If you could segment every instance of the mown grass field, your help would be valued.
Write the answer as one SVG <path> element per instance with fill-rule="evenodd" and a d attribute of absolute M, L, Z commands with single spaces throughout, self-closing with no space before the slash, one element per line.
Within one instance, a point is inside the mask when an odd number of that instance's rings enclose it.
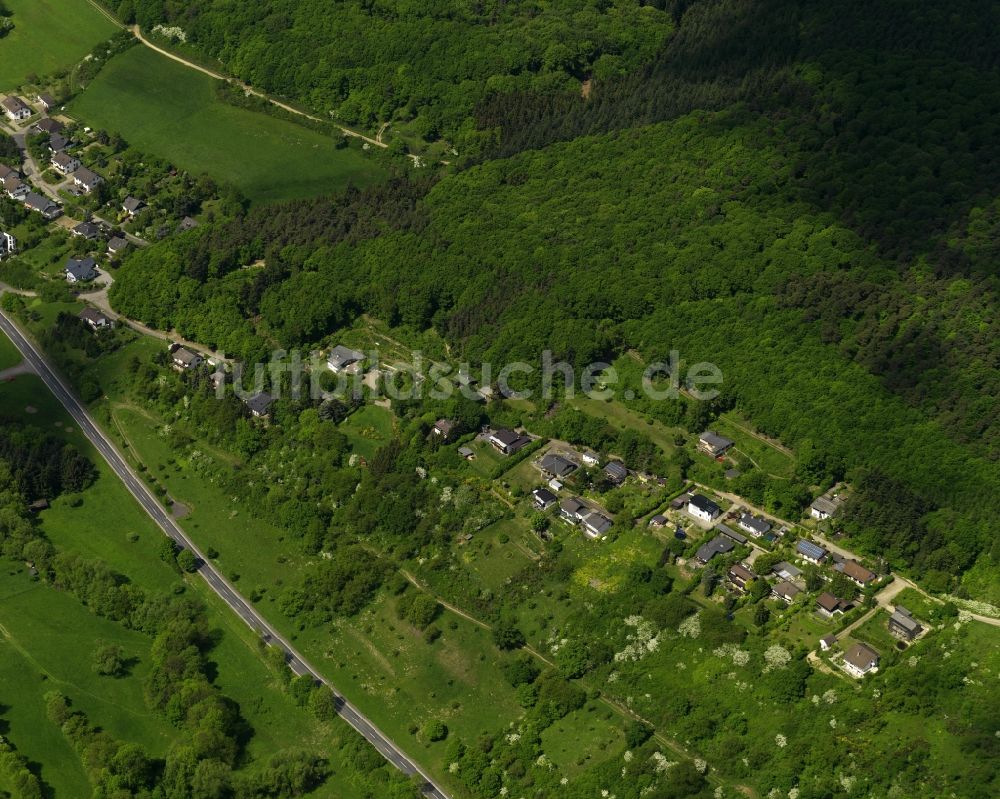
<path fill-rule="evenodd" d="M 0 333 L 0 369 L 4 369 L 17 364 L 22 360 L 18 351 L 6 336 Z"/>
<path fill-rule="evenodd" d="M 8 91 L 21 85 L 29 74 L 42 76 L 73 65 L 83 59 L 97 43 L 110 37 L 115 31 L 115 26 L 86 0 L 4 0 L 5 5 L 12 13 L 13 31 L 0 40 L 0 91 Z"/>
<path fill-rule="evenodd" d="M 382 168 L 356 148 L 336 149 L 334 138 L 267 115 L 228 105 L 216 98 L 216 80 L 181 65 L 145 47 L 137 46 L 110 61 L 91 85 L 69 104 L 69 112 L 90 125 L 119 133 L 134 146 L 161 157 L 194 174 L 208 173 L 215 179 L 236 186 L 254 202 L 310 196 L 336 191 L 351 183 L 358 185 L 373 183 L 384 175 Z"/>
<path fill-rule="evenodd" d="M 54 688 L 62 691 L 97 724 L 125 739 L 143 743 L 155 754 L 163 754 L 176 731 L 163 719 L 146 711 L 140 691 L 150 639 L 91 615 L 72 597 L 27 579 L 23 565 L 7 562 L 0 571 L 0 694 L 0 716 L 8 722 L 9 729 L 0 728 L 41 770 L 57 799 L 90 795 L 80 762 L 59 731 L 45 719 L 43 695 Z M 297 746 L 314 747 L 330 760 L 333 776 L 311 796 L 348 799 L 362 795 L 339 760 L 340 742 L 355 734 L 343 723 L 319 724 L 282 689 L 277 675 L 261 660 L 255 635 L 216 599 L 197 576 L 182 577 L 157 557 L 162 535 L 107 467 L 37 377 L 24 376 L 0 385 L 0 407 L 28 423 L 53 432 L 85 451 L 99 468 L 99 479 L 81 495 L 82 505 L 74 508 L 65 496 L 40 515 L 44 534 L 59 547 L 102 560 L 146 589 L 155 593 L 169 593 L 182 582 L 207 603 L 210 622 L 219 640 L 208 656 L 217 668 L 217 682 L 223 693 L 238 703 L 253 732 L 247 751 L 262 760 L 283 749 Z M 111 681 L 90 671 L 92 641 L 99 638 L 119 643 L 139 660 L 132 679 Z"/>

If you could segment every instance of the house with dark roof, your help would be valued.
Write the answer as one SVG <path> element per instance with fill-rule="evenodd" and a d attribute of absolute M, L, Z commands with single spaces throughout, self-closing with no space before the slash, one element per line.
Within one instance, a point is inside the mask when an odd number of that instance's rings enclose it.
<path fill-rule="evenodd" d="M 129 244 L 128 240 L 122 237 L 114 236 L 108 243 L 108 253 L 113 256 L 125 251 L 128 248 Z"/>
<path fill-rule="evenodd" d="M 819 640 L 821 651 L 828 651 L 835 645 L 837 640 L 836 635 L 832 634 L 827 634 Z"/>
<path fill-rule="evenodd" d="M 829 618 L 838 613 L 843 613 L 852 607 L 852 603 L 848 600 L 839 598 L 829 592 L 823 592 L 817 597 L 816 602 L 818 612 L 825 618 Z"/>
<path fill-rule="evenodd" d="M 755 538 L 760 538 L 772 529 L 772 524 L 766 520 L 752 515 L 748 513 L 743 513 L 738 522 L 738 526 Z"/>
<path fill-rule="evenodd" d="M 23 201 L 27 208 L 38 213 L 44 218 L 48 220 L 54 219 L 61 215 L 62 211 L 61 206 L 53 200 L 33 192 L 30 192 L 24 196 Z"/>
<path fill-rule="evenodd" d="M 575 524 L 582 520 L 591 510 L 577 497 L 571 497 L 562 500 L 560 503 L 560 516 L 565 520 Z"/>
<path fill-rule="evenodd" d="M 720 535 L 701 546 L 697 551 L 695 557 L 701 564 L 706 564 L 717 555 L 726 554 L 734 549 L 734 543 L 725 537 Z"/>
<path fill-rule="evenodd" d="M 862 565 L 857 560 L 842 560 L 836 564 L 834 569 L 842 573 L 858 586 L 864 588 L 874 582 L 877 578 L 876 574 Z"/>
<path fill-rule="evenodd" d="M 122 202 L 122 209 L 129 217 L 133 217 L 140 210 L 145 207 L 145 203 L 142 200 L 129 196 Z"/>
<path fill-rule="evenodd" d="M 15 200 L 21 200 L 27 196 L 30 191 L 30 186 L 26 183 L 16 174 L 12 173 L 3 178 L 3 188 L 8 197 Z"/>
<path fill-rule="evenodd" d="M 843 667 L 848 673 L 857 678 L 861 678 L 867 674 L 877 671 L 880 657 L 875 650 L 863 643 L 856 643 L 844 654 Z"/>
<path fill-rule="evenodd" d="M 900 639 L 906 641 L 911 641 L 918 637 L 924 628 L 913 618 L 912 613 L 902 606 L 897 605 L 890 617 L 888 623 L 888 629 L 891 634 Z"/>
<path fill-rule="evenodd" d="M 581 520 L 581 525 L 585 535 L 591 538 L 599 538 L 604 536 L 613 525 L 612 520 L 597 511 L 592 511 Z"/>
<path fill-rule="evenodd" d="M 843 499 L 831 491 L 816 499 L 810 507 L 810 514 L 813 519 L 820 520 L 825 520 L 834 516 L 837 514 L 842 503 Z"/>
<path fill-rule="evenodd" d="M 87 257 L 82 259 L 70 258 L 67 260 L 64 270 L 66 278 L 69 283 L 87 282 L 93 280 L 97 277 L 98 273 L 95 260 L 91 257 Z"/>
<path fill-rule="evenodd" d="M 83 238 L 87 240 L 92 240 L 98 238 L 101 233 L 101 229 L 94 223 L 90 221 L 84 221 L 73 227 L 71 233 L 75 236 Z"/>
<path fill-rule="evenodd" d="M 801 592 L 799 588 L 793 584 L 787 581 L 783 581 L 776 584 L 772 587 L 771 596 L 784 602 L 790 605 Z"/>
<path fill-rule="evenodd" d="M 489 443 L 493 446 L 496 451 L 506 455 L 512 454 L 530 443 L 530 438 L 509 429 L 503 428 L 491 432 L 489 436 Z"/>
<path fill-rule="evenodd" d="M 446 441 L 449 439 L 456 428 L 456 423 L 450 419 L 441 418 L 436 421 L 432 428 L 433 435 L 437 436 Z"/>
<path fill-rule="evenodd" d="M 94 308 L 87 307 L 78 313 L 78 318 L 87 323 L 95 331 L 102 329 L 113 327 L 113 320 L 100 311 Z"/>
<path fill-rule="evenodd" d="M 4 98 L 0 103 L 6 115 L 12 120 L 18 121 L 29 118 L 33 112 L 31 108 L 18 96 L 11 95 Z"/>
<path fill-rule="evenodd" d="M 623 484 L 627 478 L 629 473 L 627 468 L 621 461 L 609 461 L 604 467 L 602 471 L 604 475 L 612 484 L 617 486 Z"/>
<path fill-rule="evenodd" d="M 558 497 L 545 487 L 536 489 L 532 492 L 533 502 L 536 508 L 540 510 L 546 510 L 558 502 Z"/>
<path fill-rule="evenodd" d="M 657 529 L 662 528 L 668 523 L 668 519 L 664 514 L 660 514 L 655 515 L 649 520 L 648 525 Z"/>
<path fill-rule="evenodd" d="M 458 447 L 458 454 L 467 460 L 471 461 L 475 460 L 476 456 L 475 452 L 470 447 L 466 446 Z"/>
<path fill-rule="evenodd" d="M 695 494 L 688 499 L 687 506 L 687 512 L 696 518 L 706 522 L 710 522 L 720 515 L 721 509 L 717 504 L 701 494 Z"/>
<path fill-rule="evenodd" d="M 332 348 L 327 359 L 327 367 L 335 373 L 345 372 L 353 367 L 356 369 L 364 357 L 363 353 L 338 344 Z"/>
<path fill-rule="evenodd" d="M 204 360 L 201 355 L 189 349 L 178 344 L 172 344 L 169 349 L 174 367 L 180 370 L 188 370 L 193 369 L 200 365 Z"/>
<path fill-rule="evenodd" d="M 557 478 L 564 479 L 578 469 L 577 464 L 565 457 L 559 454 L 550 452 L 543 456 L 538 462 L 539 469 L 546 475 L 551 478 Z"/>
<path fill-rule="evenodd" d="M 757 577 L 755 573 L 743 563 L 736 563 L 731 566 L 727 573 L 728 581 L 741 592 L 746 590 L 747 585 Z"/>
<path fill-rule="evenodd" d="M 698 449 L 714 458 L 722 457 L 728 450 L 734 446 L 734 442 L 710 430 L 707 430 L 699 436 Z"/>
<path fill-rule="evenodd" d="M 56 170 L 65 175 L 69 175 L 79 169 L 81 165 L 78 159 L 64 152 L 56 152 L 51 159 L 51 164 Z"/>
<path fill-rule="evenodd" d="M 817 565 L 823 561 L 828 555 L 827 550 L 819 545 L 805 539 L 799 539 L 796 545 L 796 553 L 808 561 Z"/>
<path fill-rule="evenodd" d="M 72 173 L 72 178 L 75 186 L 81 188 L 84 192 L 89 194 L 103 182 L 103 178 L 99 175 L 88 168 L 81 166 Z"/>
<path fill-rule="evenodd" d="M 72 144 L 71 140 L 61 133 L 54 133 L 49 136 L 48 148 L 51 153 L 56 154 L 63 152 Z"/>
<path fill-rule="evenodd" d="M 265 391 L 260 391 L 243 400 L 245 404 L 254 418 L 268 418 L 275 399 L 272 395 Z"/>
<path fill-rule="evenodd" d="M 52 134 L 61 133 L 65 130 L 65 126 L 57 120 L 46 117 L 39 120 L 32 126 L 32 130 L 38 133 L 43 133 Z"/>
<path fill-rule="evenodd" d="M 47 113 L 58 105 L 58 102 L 50 94 L 44 93 L 38 93 L 36 96 L 36 101 Z"/>

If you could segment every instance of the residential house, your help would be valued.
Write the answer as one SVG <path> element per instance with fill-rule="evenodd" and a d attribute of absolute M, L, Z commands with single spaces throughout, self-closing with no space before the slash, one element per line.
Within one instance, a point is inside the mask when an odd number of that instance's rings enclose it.
<path fill-rule="evenodd" d="M 843 664 L 845 670 L 853 676 L 860 678 L 869 673 L 877 671 L 879 660 L 879 653 L 863 643 L 856 643 L 845 653 Z"/>
<path fill-rule="evenodd" d="M 36 133 L 46 133 L 50 135 L 64 132 L 65 126 L 57 120 L 46 117 L 39 120 L 31 127 Z"/>
<path fill-rule="evenodd" d="M 783 561 L 776 564 L 772 568 L 772 573 L 773 573 L 783 580 L 790 581 L 800 577 L 802 573 L 798 568 L 793 565 Z"/>
<path fill-rule="evenodd" d="M 650 519 L 648 523 L 650 527 L 658 528 L 656 529 L 662 528 L 669 522 L 666 516 L 662 514 L 657 514 Z"/>
<path fill-rule="evenodd" d="M 178 231 L 181 232 L 187 231 L 195 228 L 199 226 L 199 223 L 194 219 L 186 215 L 179 224 L 178 227 Z"/>
<path fill-rule="evenodd" d="M 697 551 L 695 556 L 697 560 L 703 564 L 706 564 L 717 555 L 728 553 L 734 549 L 734 544 L 730 540 L 723 536 L 719 535 L 701 546 Z"/>
<path fill-rule="evenodd" d="M 818 565 L 827 557 L 828 553 L 826 549 L 812 542 L 805 539 L 799 539 L 796 546 L 796 553 L 808 561 Z"/>
<path fill-rule="evenodd" d="M 52 166 L 58 171 L 64 175 L 69 175 L 79 169 L 81 165 L 78 159 L 64 152 L 56 152 L 51 159 Z"/>
<path fill-rule="evenodd" d="M 2 231 L 4 232 L 0 232 L 0 259 L 13 255 L 17 252 L 17 245 L 16 238 L 8 232 Z"/>
<path fill-rule="evenodd" d="M 22 200 L 27 196 L 30 191 L 30 186 L 21 179 L 16 173 L 12 173 L 3 178 L 3 187 L 5 192 L 11 199 L 18 200 Z"/>
<path fill-rule="evenodd" d="M 56 154 L 64 151 L 72 144 L 71 140 L 61 133 L 54 133 L 49 136 L 48 148 L 51 153 Z"/>
<path fill-rule="evenodd" d="M 772 587 L 771 596 L 780 600 L 790 605 L 801 592 L 799 588 L 793 584 L 787 581 L 783 581 L 776 584 Z"/>
<path fill-rule="evenodd" d="M 559 454 L 550 452 L 541 458 L 538 463 L 540 470 L 546 475 L 551 478 L 557 478 L 564 479 L 578 469 L 577 464 Z"/>
<path fill-rule="evenodd" d="M 627 467 L 619 461 L 611 461 L 604 466 L 603 474 L 612 484 L 617 486 L 623 484 L 627 478 L 629 473 Z"/>
<path fill-rule="evenodd" d="M 740 591 L 745 591 L 748 584 L 758 576 L 752 570 L 742 563 L 736 563 L 731 566 L 727 574 L 730 583 Z"/>
<path fill-rule="evenodd" d="M 33 112 L 31 108 L 19 97 L 11 95 L 4 98 L 0 103 L 3 108 L 6 115 L 12 120 L 19 121 L 29 118 Z"/>
<path fill-rule="evenodd" d="M 450 419 L 441 418 L 436 421 L 432 427 L 432 434 L 439 437 L 443 440 L 448 440 L 456 429 L 456 423 Z"/>
<path fill-rule="evenodd" d="M 734 442 L 710 430 L 707 430 L 700 435 L 698 443 L 698 449 L 714 458 L 722 457 L 728 450 L 734 446 Z"/>
<path fill-rule="evenodd" d="M 598 454 L 588 448 L 587 450 L 582 451 L 581 458 L 583 464 L 588 467 L 600 466 L 600 459 Z"/>
<path fill-rule="evenodd" d="M 613 521 L 597 511 L 592 511 L 581 520 L 581 524 L 585 535 L 591 538 L 599 538 L 604 536 L 613 525 Z"/>
<path fill-rule="evenodd" d="M 690 493 L 685 493 L 672 500 L 669 507 L 674 510 L 679 510 L 683 509 L 691 498 Z"/>
<path fill-rule="evenodd" d="M 89 325 L 95 331 L 102 329 L 113 327 L 113 322 L 110 318 L 100 311 L 89 307 L 82 310 L 77 316 Z"/>
<path fill-rule="evenodd" d="M 327 365 L 329 369 L 335 373 L 345 372 L 351 369 L 357 370 L 365 355 L 362 352 L 350 349 L 341 345 L 337 345 L 332 348 L 327 360 Z"/>
<path fill-rule="evenodd" d="M 20 173 L 18 170 L 11 167 L 6 164 L 0 163 L 0 180 L 4 179 L 10 175 L 14 175 L 20 177 Z"/>
<path fill-rule="evenodd" d="M 822 651 L 829 651 L 836 643 L 837 639 L 834 634 L 827 634 L 820 639 L 820 647 Z"/>
<path fill-rule="evenodd" d="M 558 501 L 558 497 L 546 488 L 538 488 L 533 491 L 532 496 L 535 507 L 540 510 L 546 510 Z"/>
<path fill-rule="evenodd" d="M 245 399 L 244 402 L 254 418 L 268 418 L 275 399 L 272 395 L 264 391 L 260 391 Z"/>
<path fill-rule="evenodd" d="M 811 517 L 817 520 L 825 520 L 836 515 L 843 501 L 843 499 L 831 491 L 816 499 L 812 504 L 810 508 L 810 513 Z"/>
<path fill-rule="evenodd" d="M 86 282 L 91 281 L 97 277 L 98 273 L 95 260 L 90 257 L 81 259 L 71 258 L 67 260 L 64 270 L 67 281 L 71 283 Z"/>
<path fill-rule="evenodd" d="M 40 214 L 44 219 L 51 220 L 57 218 L 62 213 L 61 206 L 53 200 L 33 192 L 30 192 L 24 196 L 23 202 L 27 208 Z"/>
<path fill-rule="evenodd" d="M 762 518 L 757 517 L 747 513 L 743 513 L 738 522 L 738 526 L 755 538 L 760 538 L 772 529 L 771 523 Z"/>
<path fill-rule="evenodd" d="M 103 182 L 103 178 L 88 168 L 81 166 L 72 173 L 72 178 L 75 186 L 81 188 L 84 192 L 89 194 Z"/>
<path fill-rule="evenodd" d="M 143 208 L 145 207 L 145 203 L 141 200 L 130 196 L 125 199 L 122 204 L 122 210 L 131 218 Z"/>
<path fill-rule="evenodd" d="M 499 452 L 506 455 L 512 454 L 522 448 L 530 442 L 530 438 L 506 428 L 490 432 L 489 443 Z"/>
<path fill-rule="evenodd" d="M 201 355 L 189 349 L 178 344 L 172 344 L 169 349 L 174 367 L 180 370 L 189 370 L 197 367 L 204 361 Z"/>
<path fill-rule="evenodd" d="M 90 221 L 84 221 L 72 228 L 71 233 L 76 236 L 89 240 L 97 239 L 100 236 L 101 230 L 96 224 Z"/>
<path fill-rule="evenodd" d="M 825 618 L 829 618 L 838 613 L 842 613 L 851 608 L 852 604 L 850 601 L 836 597 L 831 592 L 823 592 L 816 600 L 818 612 Z"/>
<path fill-rule="evenodd" d="M 58 102 L 50 95 L 46 93 L 40 93 L 36 95 L 36 102 L 41 106 L 44 111 L 49 112 L 58 105 Z"/>
<path fill-rule="evenodd" d="M 737 544 L 743 546 L 748 544 L 748 539 L 744 536 L 725 525 L 720 523 L 715 528 L 718 532 L 732 541 Z"/>
<path fill-rule="evenodd" d="M 577 497 L 571 497 L 562 500 L 560 503 L 560 516 L 565 520 L 575 524 L 582 520 L 591 510 Z"/>
<path fill-rule="evenodd" d="M 475 460 L 476 456 L 475 452 L 470 448 L 466 446 L 463 446 L 458 448 L 458 454 L 464 458 L 469 461 Z"/>
<path fill-rule="evenodd" d="M 552 491 L 557 493 L 563 490 L 564 484 L 556 478 L 553 478 L 548 481 L 547 485 Z"/>
<path fill-rule="evenodd" d="M 688 499 L 687 506 L 687 512 L 696 518 L 705 522 L 711 522 L 720 515 L 721 509 L 717 504 L 701 494 L 695 494 Z"/>
<path fill-rule="evenodd" d="M 874 582 L 877 578 L 876 574 L 862 565 L 857 560 L 845 560 L 835 564 L 835 569 L 841 572 L 859 587 L 864 588 Z"/>
<path fill-rule="evenodd" d="M 125 251 L 128 248 L 129 244 L 128 240 L 122 237 L 114 236 L 108 243 L 108 254 L 113 256 Z"/>
<path fill-rule="evenodd" d="M 888 629 L 891 634 L 902 640 L 911 641 L 918 637 L 924 628 L 913 618 L 912 613 L 902 606 L 897 605 L 889 619 L 888 624 Z"/>

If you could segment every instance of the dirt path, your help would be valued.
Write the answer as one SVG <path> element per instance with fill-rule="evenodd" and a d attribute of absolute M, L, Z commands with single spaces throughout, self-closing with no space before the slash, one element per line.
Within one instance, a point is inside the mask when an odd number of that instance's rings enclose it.
<path fill-rule="evenodd" d="M 12 380 L 21 375 L 36 374 L 35 369 L 25 361 L 22 362 L 6 369 L 0 371 L 0 382 L 4 382 Z"/>

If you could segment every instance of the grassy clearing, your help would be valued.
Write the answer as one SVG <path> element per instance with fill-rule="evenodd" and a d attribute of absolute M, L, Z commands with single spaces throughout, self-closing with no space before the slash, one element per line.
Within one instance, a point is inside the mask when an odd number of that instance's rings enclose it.
<path fill-rule="evenodd" d="M 566 403 L 589 415 L 603 419 L 612 427 L 619 430 L 633 430 L 647 437 L 669 456 L 676 448 L 674 441 L 675 436 L 684 432 L 677 428 L 671 428 L 657 421 L 644 416 L 613 400 L 608 402 L 591 398 L 579 394 Z"/>
<path fill-rule="evenodd" d="M 713 430 L 735 442 L 735 448 L 747 457 L 763 471 L 775 477 L 790 478 L 795 468 L 795 459 L 768 442 L 747 433 L 745 429 L 752 429 L 749 422 L 737 414 L 730 412 L 723 415 L 713 423 Z"/>
<path fill-rule="evenodd" d="M 590 702 L 584 707 L 559 720 L 543 732 L 541 737 L 544 752 L 560 771 L 571 777 L 611 757 L 620 755 L 624 748 L 624 740 L 619 717 L 606 706 L 595 702 Z"/>
<path fill-rule="evenodd" d="M 353 451 L 365 458 L 370 460 L 378 449 L 391 440 L 394 431 L 393 416 L 390 410 L 379 406 L 365 405 L 342 422 L 339 429 L 348 439 Z"/>
<path fill-rule="evenodd" d="M 217 98 L 213 79 L 177 63 L 145 47 L 135 47 L 112 60 L 89 87 L 70 104 L 69 111 L 92 126 L 101 127 L 119 133 L 133 145 L 164 158 L 194 174 L 207 173 L 218 180 L 236 186 L 254 202 L 317 195 L 336 191 L 351 183 L 362 186 L 376 181 L 385 174 L 382 168 L 356 148 L 336 149 L 334 138 L 273 117 L 228 105 Z"/>
<path fill-rule="evenodd" d="M 5 0 L 5 4 L 11 12 L 15 28 L 0 42 L 0 90 L 9 90 L 20 86 L 29 75 L 46 75 L 75 64 L 91 51 L 97 43 L 110 37 L 115 31 L 115 26 L 86 0 Z"/>
<path fill-rule="evenodd" d="M 22 359 L 19 352 L 4 334 L 0 332 L 0 369 L 5 369 L 20 363 Z"/>

